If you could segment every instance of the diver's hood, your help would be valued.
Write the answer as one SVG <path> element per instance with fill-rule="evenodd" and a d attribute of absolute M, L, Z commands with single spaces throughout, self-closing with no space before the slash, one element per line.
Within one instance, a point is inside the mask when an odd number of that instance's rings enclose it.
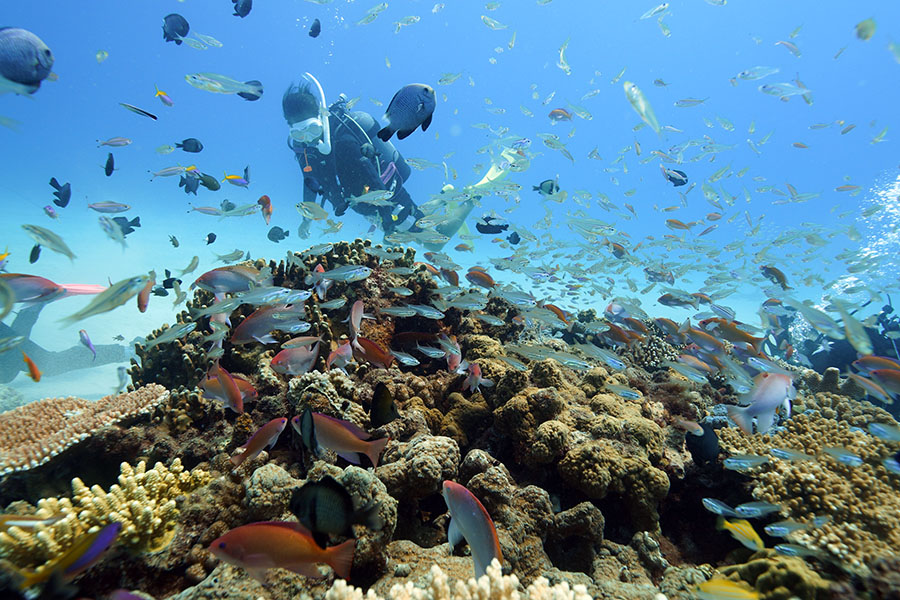
<path fill-rule="evenodd" d="M 290 138 L 308 146 L 315 146 L 320 153 L 326 155 L 331 152 L 330 128 L 328 118 L 328 112 L 323 90 L 317 79 L 311 74 L 307 72 L 301 76 L 298 87 L 305 90 L 314 97 L 318 108 L 318 114 L 292 124 L 290 131 Z"/>

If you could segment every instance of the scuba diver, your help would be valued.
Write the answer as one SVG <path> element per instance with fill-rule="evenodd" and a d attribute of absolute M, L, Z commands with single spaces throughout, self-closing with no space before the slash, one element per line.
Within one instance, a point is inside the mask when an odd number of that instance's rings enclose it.
<path fill-rule="evenodd" d="M 348 110 L 346 96 L 341 94 L 331 106 L 327 107 L 321 85 L 311 73 L 304 73 L 298 82 L 292 83 L 285 92 L 282 99 L 283 115 L 290 128 L 288 144 L 302 168 L 304 180 L 303 202 L 318 202 L 323 208 L 326 200 L 332 204 L 335 216 L 341 217 L 349 207 L 371 220 L 388 235 L 412 216 L 412 224 L 423 215 L 403 186 L 412 170 L 391 142 L 382 141 L 377 134 L 382 125 L 367 112 Z M 379 189 L 394 192 L 388 201 L 380 205 L 368 203 L 357 203 L 351 207 L 347 200 Z M 309 219 L 305 217 L 298 234 L 308 237 Z"/>

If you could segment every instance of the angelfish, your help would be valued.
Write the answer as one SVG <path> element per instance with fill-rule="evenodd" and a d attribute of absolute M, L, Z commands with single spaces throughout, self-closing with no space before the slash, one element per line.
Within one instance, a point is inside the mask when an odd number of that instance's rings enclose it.
<path fill-rule="evenodd" d="M 476 578 L 486 574 L 486 568 L 495 558 L 502 563 L 502 554 L 496 530 L 490 515 L 478 499 L 464 486 L 446 479 L 443 483 L 443 496 L 449 510 L 451 518 L 448 530 L 448 539 L 452 548 L 464 538 L 470 547 L 474 562 L 474 569 Z"/>

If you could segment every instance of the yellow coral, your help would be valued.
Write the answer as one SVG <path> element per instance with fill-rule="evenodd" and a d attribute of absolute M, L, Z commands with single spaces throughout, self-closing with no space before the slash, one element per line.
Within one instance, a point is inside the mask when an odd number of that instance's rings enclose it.
<path fill-rule="evenodd" d="M 464 582 L 460 581 L 451 582 L 446 573 L 437 565 L 432 566 L 430 573 L 430 580 L 426 588 L 418 588 L 412 582 L 392 587 L 387 598 L 383 598 L 371 590 L 364 594 L 362 590 L 349 585 L 343 580 L 337 580 L 326 593 L 325 600 L 591 600 L 591 596 L 583 585 L 570 586 L 565 581 L 551 586 L 546 578 L 540 577 L 525 589 L 524 593 L 519 593 L 519 579 L 514 575 L 503 576 L 500 564 L 495 558 L 484 575 L 477 579 L 471 578 Z"/>
<path fill-rule="evenodd" d="M 49 561 L 71 545 L 77 537 L 96 530 L 112 522 L 118 522 L 123 525 L 117 541 L 136 552 L 151 552 L 159 550 L 168 544 L 174 535 L 178 512 L 174 498 L 191 492 L 209 482 L 210 474 L 201 468 L 186 472 L 177 457 L 169 468 L 158 462 L 149 472 L 143 460 L 135 468 L 127 463 L 122 463 L 118 483 L 111 486 L 108 492 L 97 485 L 88 488 L 78 477 L 72 480 L 73 498 L 47 498 L 39 501 L 37 515 L 44 516 L 63 515 L 60 520 L 48 526 L 41 526 L 32 532 L 13 527 L 0 534 L 0 555 L 20 567 L 32 567 Z"/>

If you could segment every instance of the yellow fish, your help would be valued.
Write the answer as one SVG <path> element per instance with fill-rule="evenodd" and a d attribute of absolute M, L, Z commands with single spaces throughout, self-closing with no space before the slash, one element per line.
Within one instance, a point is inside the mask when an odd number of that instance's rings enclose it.
<path fill-rule="evenodd" d="M 698 585 L 695 590 L 695 596 L 701 600 L 758 600 L 760 596 L 757 592 L 751 589 L 745 584 L 723 579 L 715 578 Z"/>
<path fill-rule="evenodd" d="M 720 516 L 715 527 L 719 530 L 725 529 L 738 541 L 747 548 L 753 550 L 761 550 L 765 548 L 764 543 L 747 520 L 737 519 L 729 521 Z"/>

